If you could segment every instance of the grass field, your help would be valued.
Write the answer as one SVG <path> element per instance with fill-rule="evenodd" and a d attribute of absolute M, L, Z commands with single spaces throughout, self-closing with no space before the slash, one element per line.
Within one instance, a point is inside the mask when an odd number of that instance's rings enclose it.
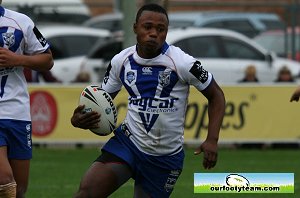
<path fill-rule="evenodd" d="M 247 198 L 259 197 L 264 198 L 281 198 L 300 197 L 300 149 L 226 149 L 224 148 L 219 150 L 219 160 L 217 165 L 214 169 L 209 171 L 202 168 L 202 156 L 193 156 L 193 149 L 186 148 L 186 156 L 184 169 L 180 177 L 172 194 L 171 198 L 230 198 L 240 197 Z M 82 176 L 93 160 L 97 157 L 100 151 L 96 148 L 86 148 L 74 149 L 70 148 L 66 149 L 34 148 L 33 153 L 34 157 L 31 163 L 31 168 L 30 183 L 27 195 L 27 198 L 71 198 L 77 189 Z M 295 194 L 194 194 L 193 174 L 198 172 L 243 173 L 261 172 L 282 173 L 290 172 L 295 173 Z M 131 180 L 109 197 L 113 198 L 133 198 L 133 181 Z"/>

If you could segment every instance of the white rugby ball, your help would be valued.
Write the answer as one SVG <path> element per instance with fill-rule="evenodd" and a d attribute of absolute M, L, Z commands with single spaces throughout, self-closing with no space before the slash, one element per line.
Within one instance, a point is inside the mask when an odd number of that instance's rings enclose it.
<path fill-rule="evenodd" d="M 100 127 L 91 129 L 89 130 L 96 134 L 102 136 L 110 135 L 115 128 L 117 123 L 117 110 L 113 102 L 113 100 L 109 94 L 98 86 L 96 85 L 90 85 L 86 87 L 85 87 L 81 93 L 79 101 L 80 106 L 81 105 L 85 105 L 84 110 L 83 108 L 83 113 L 88 112 L 94 111 L 98 112 L 101 116 L 100 119 L 99 126 Z"/>
<path fill-rule="evenodd" d="M 246 187 L 250 185 L 250 183 L 248 179 L 241 175 L 235 174 L 231 174 L 226 177 L 226 182 L 228 186 L 242 186 Z"/>

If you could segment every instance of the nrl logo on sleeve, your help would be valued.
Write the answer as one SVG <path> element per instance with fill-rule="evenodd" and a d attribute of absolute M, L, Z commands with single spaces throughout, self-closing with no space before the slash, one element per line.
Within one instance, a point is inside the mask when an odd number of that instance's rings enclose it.
<path fill-rule="evenodd" d="M 202 67 L 200 62 L 198 61 L 197 60 L 189 71 L 202 83 L 205 83 L 208 79 L 208 72 Z"/>

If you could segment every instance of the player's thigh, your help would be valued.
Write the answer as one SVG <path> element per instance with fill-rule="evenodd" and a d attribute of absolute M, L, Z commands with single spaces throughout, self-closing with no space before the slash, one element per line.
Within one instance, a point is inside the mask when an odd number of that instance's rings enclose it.
<path fill-rule="evenodd" d="M 125 164 L 105 163 L 95 161 L 91 166 L 86 173 L 81 182 L 80 187 L 81 191 L 83 190 L 91 192 L 93 192 L 93 194 L 102 194 L 108 195 L 110 194 L 131 178 L 131 172 L 127 165 Z"/>
<path fill-rule="evenodd" d="M 151 198 L 151 196 L 146 192 L 144 190 L 142 186 L 143 185 L 135 185 L 134 188 L 134 198 Z"/>
<path fill-rule="evenodd" d="M 0 146 L 0 185 L 6 184 L 11 182 L 14 181 L 13 176 L 12 170 L 9 163 L 7 156 L 7 147 L 5 146 Z"/>
<path fill-rule="evenodd" d="M 23 160 L 11 159 L 10 162 L 11 167 L 13 171 L 14 178 L 17 184 L 17 187 L 18 191 L 26 192 L 28 185 L 29 176 L 30 168 L 30 160 Z"/>

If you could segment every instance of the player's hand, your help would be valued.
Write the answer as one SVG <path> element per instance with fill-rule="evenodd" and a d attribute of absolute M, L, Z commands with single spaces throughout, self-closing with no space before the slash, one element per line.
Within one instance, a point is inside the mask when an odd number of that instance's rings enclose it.
<path fill-rule="evenodd" d="M 100 121 L 100 116 L 97 112 L 93 111 L 92 112 L 82 113 L 83 108 L 84 110 L 84 105 L 79 105 L 74 111 L 72 116 L 71 118 L 71 122 L 73 126 L 78 128 L 85 129 L 98 128 L 98 124 Z"/>
<path fill-rule="evenodd" d="M 209 141 L 207 140 L 203 142 L 194 152 L 195 155 L 198 155 L 202 153 L 204 154 L 203 165 L 203 167 L 206 169 L 210 169 L 212 168 L 216 165 L 217 161 L 217 142 Z"/>
<path fill-rule="evenodd" d="M 19 61 L 19 58 L 21 56 L 13 52 L 8 49 L 1 47 L 0 48 L 0 66 L 3 67 L 12 67 L 18 65 Z"/>
<path fill-rule="evenodd" d="M 298 87 L 294 92 L 291 97 L 290 100 L 290 102 L 295 101 L 299 102 L 297 101 L 299 101 L 300 93 L 300 87 Z"/>
<path fill-rule="evenodd" d="M 290 102 L 296 101 L 297 103 L 299 100 L 299 96 L 295 95 L 292 95 L 291 100 L 290 98 Z"/>

